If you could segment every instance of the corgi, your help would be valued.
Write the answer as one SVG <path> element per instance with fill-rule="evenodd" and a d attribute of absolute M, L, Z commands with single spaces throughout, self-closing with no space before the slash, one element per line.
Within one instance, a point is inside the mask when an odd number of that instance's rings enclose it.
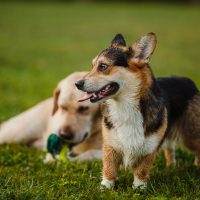
<path fill-rule="evenodd" d="M 121 164 L 132 170 L 134 178 L 133 185 L 134 188 L 145 188 L 149 177 L 149 172 L 152 167 L 159 149 L 166 140 L 166 148 L 170 147 L 173 136 L 173 131 L 178 128 L 181 130 L 181 126 L 183 122 L 185 127 L 194 125 L 193 130 L 197 127 L 197 122 L 193 123 L 187 123 L 187 116 L 184 115 L 190 101 L 198 94 L 198 90 L 194 83 L 190 79 L 177 77 L 161 78 L 156 79 L 149 65 L 149 60 L 155 49 L 157 41 L 157 36 L 153 33 L 149 33 L 142 37 L 130 47 L 127 47 L 124 38 L 121 34 L 117 34 L 112 41 L 110 46 L 97 55 L 92 62 L 93 68 L 84 78 L 75 83 L 76 87 L 86 93 L 80 101 L 85 101 L 89 99 L 92 103 L 98 102 L 102 102 L 102 111 L 103 117 L 102 121 L 103 141 L 103 178 L 101 184 L 107 188 L 113 188 L 119 168 Z M 194 147 L 198 160 L 199 158 L 200 144 Z M 200 132 L 196 136 L 200 142 Z M 168 158 L 170 153 L 168 150 Z"/>

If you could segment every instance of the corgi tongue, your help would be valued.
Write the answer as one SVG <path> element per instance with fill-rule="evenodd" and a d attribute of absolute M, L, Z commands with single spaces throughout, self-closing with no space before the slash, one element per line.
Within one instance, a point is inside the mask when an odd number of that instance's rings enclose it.
<path fill-rule="evenodd" d="M 85 93 L 85 94 L 82 98 L 78 100 L 78 102 L 82 102 L 87 100 L 91 98 L 93 95 L 93 93 Z"/>

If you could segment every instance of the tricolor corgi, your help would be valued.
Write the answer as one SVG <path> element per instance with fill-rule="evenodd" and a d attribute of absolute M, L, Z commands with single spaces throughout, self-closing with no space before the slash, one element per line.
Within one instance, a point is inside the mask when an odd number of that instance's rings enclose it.
<path fill-rule="evenodd" d="M 198 90 L 194 83 L 188 78 L 181 78 L 175 77 L 155 79 L 149 64 L 149 58 L 153 53 L 156 46 L 157 39 L 155 33 L 148 33 L 130 47 L 126 47 L 126 42 L 121 34 L 117 34 L 112 41 L 110 46 L 99 54 L 92 62 L 93 68 L 83 79 L 76 82 L 77 88 L 85 92 L 85 96 L 79 101 L 84 101 L 88 99 L 92 102 L 102 102 L 103 120 L 102 126 L 103 132 L 103 179 L 101 184 L 109 188 L 113 187 L 119 167 L 122 163 L 127 168 L 132 169 L 134 178 L 133 187 L 138 187 L 145 188 L 150 170 L 153 164 L 159 149 L 165 141 L 167 161 L 172 163 L 171 147 L 174 142 L 173 137 L 175 130 L 182 131 L 183 121 L 185 129 L 190 130 L 193 128 L 196 140 L 193 142 L 191 138 L 190 143 L 194 143 L 197 145 L 190 145 L 196 153 L 197 164 L 199 163 L 200 145 L 200 131 L 199 124 L 193 116 L 193 122 L 188 123 L 185 113 L 194 96 L 198 94 Z"/>

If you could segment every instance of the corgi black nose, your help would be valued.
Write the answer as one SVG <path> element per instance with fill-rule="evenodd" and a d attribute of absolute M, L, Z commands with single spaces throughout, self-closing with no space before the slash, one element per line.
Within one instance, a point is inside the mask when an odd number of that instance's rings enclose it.
<path fill-rule="evenodd" d="M 76 87 L 80 90 L 82 90 L 85 82 L 84 80 L 80 80 L 75 83 Z"/>

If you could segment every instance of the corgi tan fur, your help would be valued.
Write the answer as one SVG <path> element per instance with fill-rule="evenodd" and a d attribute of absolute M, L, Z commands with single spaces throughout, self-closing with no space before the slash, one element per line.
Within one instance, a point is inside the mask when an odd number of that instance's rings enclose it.
<path fill-rule="evenodd" d="M 99 106 L 98 104 L 93 104 L 86 102 L 78 103 L 77 100 L 84 94 L 73 85 L 77 80 L 84 76 L 87 72 L 77 72 L 70 75 L 59 83 L 54 92 L 54 98 L 50 98 L 42 102 L 22 113 L 1 124 L 0 131 L 0 144 L 7 143 L 23 143 L 41 149 L 46 150 L 46 144 L 48 136 L 52 133 L 57 133 L 68 143 L 73 146 L 68 156 L 68 159 L 80 161 L 95 159 L 101 159 L 102 150 L 101 149 L 102 144 L 101 129 L 101 116 Z M 47 160 L 51 160 L 51 156 L 47 156 Z"/>
<path fill-rule="evenodd" d="M 117 34 L 108 48 L 104 50 L 92 61 L 93 67 L 91 71 L 82 79 L 76 83 L 77 88 L 85 92 L 85 96 L 80 99 L 80 103 L 89 99 L 93 103 L 98 102 L 102 102 L 103 119 L 102 123 L 103 137 L 103 179 L 101 184 L 109 188 L 113 187 L 119 167 L 122 164 L 133 171 L 134 180 L 133 187 L 138 187 L 145 188 L 150 170 L 154 162 L 157 153 L 166 138 L 171 139 L 170 134 L 174 132 L 175 127 L 179 125 L 180 119 L 183 115 L 193 97 L 198 94 L 198 90 L 195 85 L 190 79 L 174 77 L 155 79 L 153 74 L 149 65 L 149 58 L 153 53 L 156 46 L 156 34 L 150 33 L 141 38 L 130 47 L 126 47 L 126 42 L 121 34 Z M 166 150 L 168 163 L 173 156 Z"/>

